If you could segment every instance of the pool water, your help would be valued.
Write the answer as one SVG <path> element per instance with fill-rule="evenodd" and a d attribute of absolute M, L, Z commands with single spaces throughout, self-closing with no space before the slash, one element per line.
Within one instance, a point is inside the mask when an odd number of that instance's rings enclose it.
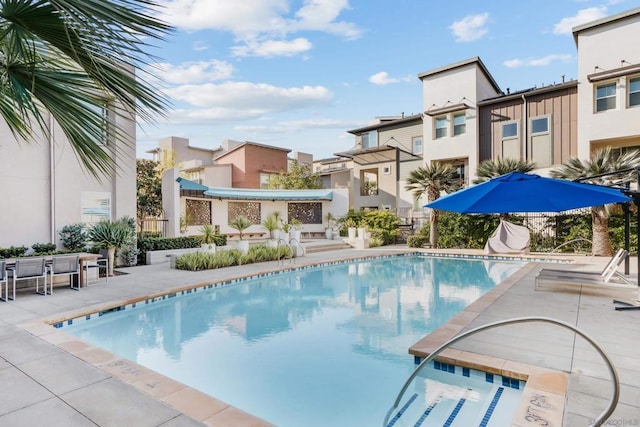
<path fill-rule="evenodd" d="M 175 379 L 279 426 L 379 426 L 402 385 L 415 366 L 407 351 L 410 346 L 447 321 L 522 266 L 524 262 L 504 262 L 416 256 L 391 257 L 296 270 L 210 289 L 204 289 L 149 304 L 144 303 L 87 320 L 79 319 L 63 329 L 86 341 Z"/>

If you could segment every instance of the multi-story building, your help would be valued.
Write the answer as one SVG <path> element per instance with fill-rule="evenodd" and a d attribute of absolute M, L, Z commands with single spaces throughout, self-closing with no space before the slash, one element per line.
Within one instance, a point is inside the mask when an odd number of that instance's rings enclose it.
<path fill-rule="evenodd" d="M 125 141 L 118 141 L 112 136 L 113 132 L 105 131 L 102 143 L 104 148 L 115 160 L 118 170 L 112 175 L 95 178 L 82 167 L 71 145 L 57 124 L 45 117 L 46 122 L 53 123 L 49 137 L 37 131 L 32 142 L 17 141 L 4 121 L 0 124 L 0 174 L 3 192 L 3 202 L 0 211 L 0 246 L 27 246 L 37 243 L 59 243 L 59 233 L 64 226 L 79 223 L 91 224 L 103 219 L 115 220 L 124 216 L 136 217 L 136 202 L 135 121 L 107 112 L 114 125 L 119 127 L 122 133 L 129 138 Z"/>
<path fill-rule="evenodd" d="M 635 41 L 640 40 L 640 8 L 627 11 L 573 28 L 573 34 L 578 53 L 578 150 L 577 154 L 579 158 L 587 158 L 593 150 L 603 146 L 612 146 L 618 148 L 632 147 L 640 149 L 640 45 Z"/>
<path fill-rule="evenodd" d="M 225 140 L 219 148 L 209 149 L 190 146 L 188 139 L 173 136 L 161 140 L 158 147 L 147 152 L 154 155 L 154 160 L 174 162 L 184 177 L 194 182 L 213 187 L 236 188 L 267 188 L 270 177 L 288 170 L 288 162 L 287 155 L 291 150 L 283 148 L 246 141 Z"/>
<path fill-rule="evenodd" d="M 379 118 L 371 125 L 347 131 L 355 136 L 355 147 L 348 151 L 335 153 L 342 158 L 352 159 L 353 164 L 351 183 L 352 194 L 350 200 L 350 206 L 355 210 L 374 210 L 381 209 L 394 210 L 405 217 L 414 205 L 414 197 L 405 190 L 406 178 L 411 171 L 422 165 L 423 143 L 423 123 L 422 114 L 404 117 L 391 117 Z"/>

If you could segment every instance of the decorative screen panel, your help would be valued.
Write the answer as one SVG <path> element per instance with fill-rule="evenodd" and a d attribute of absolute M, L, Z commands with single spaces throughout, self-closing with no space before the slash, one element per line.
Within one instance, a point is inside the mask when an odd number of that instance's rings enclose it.
<path fill-rule="evenodd" d="M 200 225 L 211 224 L 211 201 L 203 200 L 186 199 L 186 222 L 188 226 L 195 225 Z"/>
<path fill-rule="evenodd" d="M 288 218 L 290 222 L 293 219 L 297 219 L 303 224 L 322 224 L 322 203 L 318 202 L 312 202 L 308 203 L 288 203 Z"/>
<path fill-rule="evenodd" d="M 228 223 L 230 223 L 238 216 L 243 216 L 247 218 L 253 224 L 261 224 L 261 202 L 228 202 Z"/>

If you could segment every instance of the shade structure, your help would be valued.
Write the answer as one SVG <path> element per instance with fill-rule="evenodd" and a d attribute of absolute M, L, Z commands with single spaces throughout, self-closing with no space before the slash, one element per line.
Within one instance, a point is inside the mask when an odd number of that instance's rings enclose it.
<path fill-rule="evenodd" d="M 424 206 L 430 208 L 461 213 L 486 213 L 551 212 L 559 212 L 572 209 L 615 203 L 632 202 L 633 200 L 618 189 L 596 185 L 569 181 L 516 172 L 512 172 L 474 186 L 452 193 Z"/>

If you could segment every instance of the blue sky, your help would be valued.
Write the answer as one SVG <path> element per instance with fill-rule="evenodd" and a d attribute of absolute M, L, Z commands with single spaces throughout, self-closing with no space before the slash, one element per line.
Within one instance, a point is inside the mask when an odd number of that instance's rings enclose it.
<path fill-rule="evenodd" d="M 640 6 L 640 0 L 515 0 L 460 0 L 454 1 L 410 0 L 160 0 L 163 18 L 178 30 L 153 51 L 161 60 L 153 72 L 164 81 L 163 88 L 173 107 L 166 118 L 152 125 L 142 124 L 138 132 L 138 157 L 150 157 L 144 152 L 155 147 L 160 139 L 171 135 L 187 138 L 194 147 L 217 148 L 224 139 L 246 140 L 314 154 L 314 158 L 328 157 L 353 147 L 354 137 L 345 131 L 366 125 L 377 116 L 409 115 L 422 112 L 422 89 L 417 74 L 476 56 L 481 58 L 503 91 L 515 91 L 576 77 L 577 71 L 576 50 L 571 31 L 574 26 Z"/>

